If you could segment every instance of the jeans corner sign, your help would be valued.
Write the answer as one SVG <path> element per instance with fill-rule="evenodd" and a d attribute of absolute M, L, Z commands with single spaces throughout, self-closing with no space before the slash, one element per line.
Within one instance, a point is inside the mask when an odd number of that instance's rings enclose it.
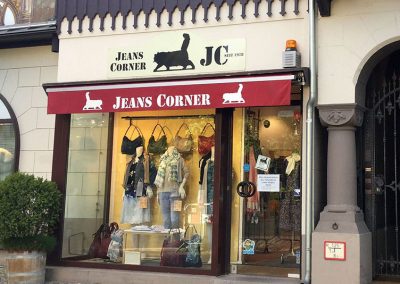
<path fill-rule="evenodd" d="M 155 43 L 136 44 L 132 47 L 110 48 L 108 51 L 108 78 L 120 78 L 136 76 L 160 76 L 165 75 L 165 72 L 173 72 L 167 74 L 174 74 L 178 75 L 200 73 L 218 72 L 241 71 L 245 70 L 245 62 L 246 44 L 245 39 L 228 39 L 209 41 L 205 42 L 197 37 L 187 33 L 174 33 L 173 40 L 169 34 L 167 38 L 160 37 L 155 39 Z"/>

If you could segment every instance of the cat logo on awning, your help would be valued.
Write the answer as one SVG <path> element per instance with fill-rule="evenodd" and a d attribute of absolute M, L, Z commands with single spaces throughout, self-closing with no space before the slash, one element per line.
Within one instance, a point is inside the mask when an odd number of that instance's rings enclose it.
<path fill-rule="evenodd" d="M 97 110 L 102 110 L 102 106 L 103 102 L 102 100 L 92 100 L 89 95 L 91 93 L 87 92 L 86 91 L 85 97 L 86 95 L 86 103 L 84 107 L 83 106 L 83 110 L 94 110 L 99 109 Z"/>

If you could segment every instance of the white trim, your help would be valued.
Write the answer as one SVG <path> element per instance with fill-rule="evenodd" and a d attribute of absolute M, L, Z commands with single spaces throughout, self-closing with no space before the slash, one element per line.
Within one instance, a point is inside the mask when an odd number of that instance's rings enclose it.
<path fill-rule="evenodd" d="M 91 85 L 85 86 L 63 87 L 59 88 L 55 87 L 49 88 L 46 90 L 48 93 L 53 92 L 61 92 L 76 91 L 107 90 L 118 89 L 141 88 L 152 87 L 175 86 L 198 85 L 212 84 L 225 83 L 248 82 L 272 81 L 287 80 L 291 80 L 296 77 L 293 75 L 280 75 L 276 76 L 249 77 L 232 78 L 199 80 L 177 81 L 152 82 L 144 83 L 115 84 L 105 85 Z"/>

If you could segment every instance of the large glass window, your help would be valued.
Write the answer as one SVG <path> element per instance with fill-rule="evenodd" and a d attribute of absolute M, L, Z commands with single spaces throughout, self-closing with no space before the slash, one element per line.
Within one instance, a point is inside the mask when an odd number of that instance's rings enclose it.
<path fill-rule="evenodd" d="M 103 114 L 93 115 L 72 115 L 69 149 L 69 158 L 64 233 L 63 257 L 81 256 L 78 261 L 89 263 L 109 263 L 123 265 L 155 266 L 211 270 L 211 259 L 214 189 L 215 109 L 214 110 L 178 111 L 120 113 L 114 113 L 113 147 L 112 151 L 110 192 L 108 220 L 103 219 L 104 190 L 106 163 L 106 150 L 107 116 Z M 100 227 L 104 220 L 118 225 L 119 231 L 114 230 L 109 248 L 102 252 L 91 246 L 92 236 Z"/>
<path fill-rule="evenodd" d="M 71 118 L 69 146 L 67 179 L 65 203 L 64 236 L 62 256 L 67 257 L 80 256 L 88 254 L 89 248 L 92 241 L 92 235 L 103 222 L 106 180 L 107 136 L 108 138 L 108 114 L 73 114 Z"/>
<path fill-rule="evenodd" d="M 19 154 L 19 141 L 18 126 L 16 122 L 15 116 L 12 111 L 5 98 L 0 95 L 0 180 L 2 180 L 8 175 L 17 170 L 17 166 Z"/>
<path fill-rule="evenodd" d="M 243 142 L 234 144 L 233 157 L 234 178 L 233 184 L 238 189 L 233 192 L 232 200 L 231 255 L 232 270 L 240 274 L 267 275 L 285 277 L 300 277 L 301 243 L 301 228 L 301 111 L 299 106 L 286 106 L 284 107 L 265 107 L 236 110 L 234 120 L 234 140 Z"/>

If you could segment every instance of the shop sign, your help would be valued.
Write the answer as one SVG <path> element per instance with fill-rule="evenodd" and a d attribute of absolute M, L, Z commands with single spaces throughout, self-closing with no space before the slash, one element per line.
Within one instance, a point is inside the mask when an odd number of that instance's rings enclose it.
<path fill-rule="evenodd" d="M 132 46 L 116 47 L 108 49 L 108 78 L 122 78 L 181 75 L 194 74 L 224 72 L 241 71 L 245 71 L 245 66 L 246 44 L 245 39 L 229 39 L 207 40 L 200 38 L 192 33 L 164 33 L 154 37 L 151 41 L 143 42 L 138 41 Z"/>
<path fill-rule="evenodd" d="M 326 260 L 330 260 L 345 261 L 346 259 L 346 244 L 345 242 L 335 241 L 324 241 L 324 259 Z"/>
<path fill-rule="evenodd" d="M 55 114 L 98 112 L 117 112 L 159 110 L 205 109 L 220 108 L 228 108 L 254 106 L 266 106 L 289 105 L 290 101 L 291 81 L 294 75 L 281 75 L 279 76 L 253 76 L 218 79 L 190 80 L 155 82 L 120 84 L 96 85 L 91 86 L 55 87 L 47 89 L 48 97 L 48 113 Z"/>

